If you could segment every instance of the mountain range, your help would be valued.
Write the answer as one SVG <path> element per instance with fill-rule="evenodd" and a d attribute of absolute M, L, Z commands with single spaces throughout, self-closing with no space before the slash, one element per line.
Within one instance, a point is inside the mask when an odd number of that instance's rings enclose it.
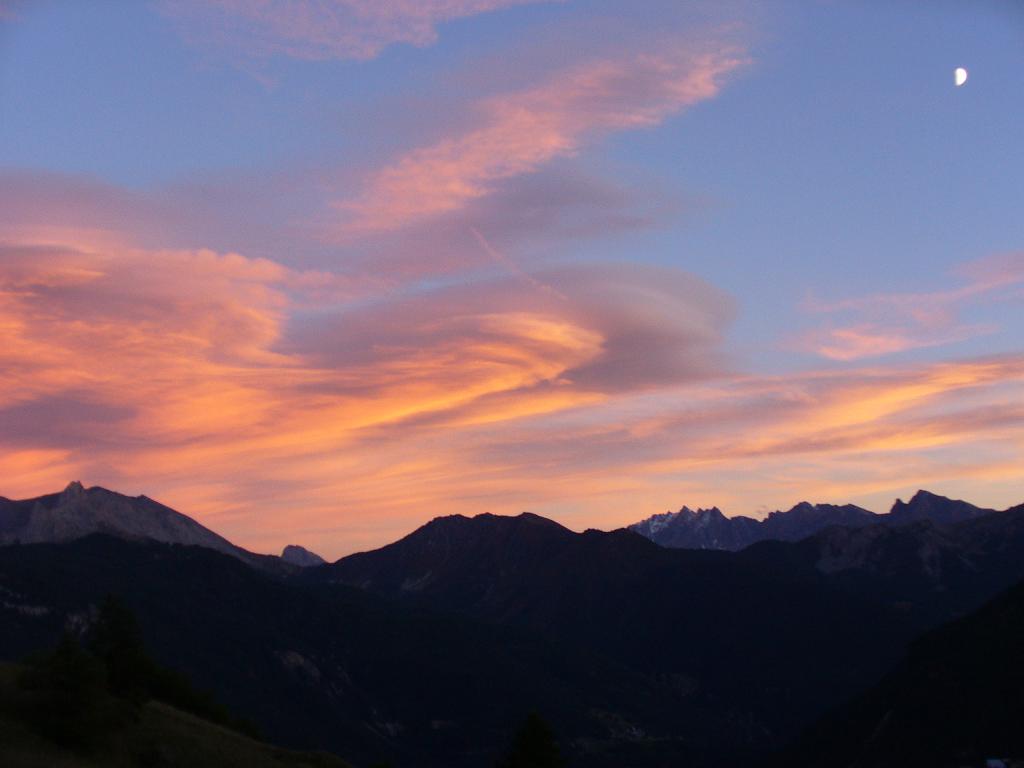
<path fill-rule="evenodd" d="M 897 526 L 925 520 L 938 524 L 947 524 L 977 518 L 994 511 L 920 490 L 907 502 L 897 499 L 888 514 L 881 515 L 851 504 L 842 505 L 799 503 L 787 511 L 774 511 L 762 520 L 744 516 L 726 517 L 717 507 L 693 510 L 685 506 L 678 511 L 657 514 L 627 527 L 662 546 L 677 548 L 737 551 L 763 540 L 799 541 L 831 526 L 857 528 L 881 523 Z"/>
<path fill-rule="evenodd" d="M 664 548 L 629 530 L 575 532 L 534 514 L 438 517 L 392 545 L 303 569 L 275 557 L 252 555 L 217 537 L 199 545 L 199 532 L 156 502 L 73 485 L 62 493 L 22 502 L 0 501 L 0 532 L 13 545 L 0 547 L 0 658 L 14 659 L 54 641 L 61 631 L 87 628 L 105 594 L 118 594 L 137 614 L 148 645 L 161 663 L 200 681 L 236 713 L 259 724 L 269 738 L 284 746 L 332 750 L 356 765 L 490 767 L 527 711 L 538 710 L 559 734 L 571 764 L 580 768 L 739 765 L 764 758 L 824 726 L 826 714 L 867 696 L 873 705 L 859 721 L 869 727 L 878 708 L 871 686 L 898 680 L 917 637 L 970 614 L 1024 578 L 1024 506 L 987 514 L 963 503 L 919 492 L 897 515 L 877 515 L 866 525 L 825 528 L 799 541 L 761 541 L 736 552 Z M 836 743 L 828 730 L 801 754 L 832 755 Z M 23 536 L 27 531 L 54 530 L 53 540 L 30 543 Z M 122 533 L 111 509 L 138 518 Z"/>

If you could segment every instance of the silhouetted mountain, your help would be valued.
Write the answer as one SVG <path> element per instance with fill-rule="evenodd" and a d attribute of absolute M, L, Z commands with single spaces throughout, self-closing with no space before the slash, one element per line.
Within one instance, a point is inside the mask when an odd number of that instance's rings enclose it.
<path fill-rule="evenodd" d="M 615 661 L 675 681 L 699 714 L 694 722 L 701 734 L 685 733 L 691 744 L 724 744 L 752 750 L 784 741 L 815 712 L 837 704 L 883 673 L 915 634 L 974 607 L 1024 576 L 1024 513 L 1013 509 L 946 527 L 924 522 L 895 527 L 883 524 L 853 529 L 832 527 L 798 543 L 763 542 L 738 553 L 664 549 L 629 531 L 574 533 L 530 514 L 508 519 L 487 515 L 437 519 L 395 544 L 305 572 L 302 577 L 357 585 L 395 599 L 525 629 L 566 647 L 588 647 Z"/>
<path fill-rule="evenodd" d="M 281 559 L 286 562 L 301 567 L 308 567 L 320 565 L 325 563 L 324 559 L 318 555 L 298 545 L 286 545 L 282 553 Z"/>
<path fill-rule="evenodd" d="M 937 629 L 914 643 L 906 659 L 877 686 L 826 717 L 773 763 L 782 766 L 800 765 L 809 768 L 887 768 L 891 766 L 926 765 L 938 768 L 984 764 L 988 758 L 1024 759 L 1024 729 L 1021 722 L 1024 700 L 1024 584 L 1019 584 L 970 616 Z"/>
<path fill-rule="evenodd" d="M 331 581 L 350 584 L 384 594 L 416 593 L 447 596 L 448 602 L 457 602 L 461 605 L 500 606 L 516 600 L 524 582 L 577 539 L 578 535 L 552 521 L 530 513 L 513 517 L 482 514 L 472 518 L 459 515 L 437 518 L 395 543 L 371 552 L 351 555 L 328 567 L 310 573 L 329 573 Z"/>
<path fill-rule="evenodd" d="M 894 525 L 900 525 L 925 520 L 941 525 L 971 520 L 991 513 L 996 510 L 980 508 L 961 500 L 955 500 L 934 494 L 924 490 L 920 490 L 907 502 L 897 499 L 890 511 L 887 522 Z"/>
<path fill-rule="evenodd" d="M 601 755 L 630 743 L 629 724 L 642 723 L 661 733 L 670 733 L 675 693 L 661 682 L 581 648 L 560 648 L 527 633 L 396 604 L 352 588 L 291 583 L 212 550 L 95 535 L 67 543 L 0 546 L 0 658 L 17 659 L 34 650 L 52 646 L 63 628 L 81 629 L 93 622 L 97 607 L 108 594 L 118 595 L 137 614 L 146 645 L 161 664 L 181 671 L 208 689 L 236 715 L 254 721 L 272 742 L 303 749 L 329 749 L 361 765 L 386 759 L 396 766 L 474 767 L 493 764 L 526 713 L 538 708 L 575 747 L 570 751 L 594 756 L 589 765 L 603 765 Z"/>
<path fill-rule="evenodd" d="M 976 518 L 995 511 L 980 508 L 963 501 L 949 499 L 920 489 L 908 503 L 898 499 L 888 515 L 878 515 L 855 505 L 842 505 L 799 503 L 787 511 L 772 512 L 763 521 L 744 516 L 726 517 L 717 507 L 694 511 L 685 506 L 677 512 L 661 513 L 628 527 L 659 545 L 673 548 L 739 550 L 763 540 L 799 541 L 831 526 L 855 528 L 882 523 L 893 526 L 928 520 L 937 524 L 948 524 Z"/>
<path fill-rule="evenodd" d="M 329 748 L 354 761 L 390 760 L 395 766 L 460 767 L 492 764 L 528 711 L 537 710 L 562 738 L 562 751 L 576 768 L 737 765 L 784 744 L 803 728 L 883 677 L 919 633 L 966 613 L 1024 577 L 1024 506 L 943 526 L 925 521 L 823 530 L 798 542 L 764 541 L 736 553 L 663 548 L 629 530 L 574 532 L 536 515 L 438 518 L 394 544 L 325 565 L 270 573 L 208 548 L 159 544 L 146 539 L 91 536 L 66 543 L 0 546 L 0 656 L 10 658 L 53 643 L 61 628 L 86 626 L 106 593 L 118 594 L 136 613 L 155 658 L 208 687 L 237 715 L 257 722 L 272 740 L 299 748 Z"/>
<path fill-rule="evenodd" d="M 223 553 L 260 567 L 277 568 L 280 564 L 278 558 L 252 553 L 239 547 L 190 518 L 145 496 L 130 497 L 99 487 L 84 488 L 80 482 L 73 481 L 62 492 L 31 499 L 15 501 L 0 497 L 0 545 L 15 543 L 57 543 L 71 541 L 95 533 L 103 533 L 128 539 L 147 539 L 167 543 L 201 546 Z"/>

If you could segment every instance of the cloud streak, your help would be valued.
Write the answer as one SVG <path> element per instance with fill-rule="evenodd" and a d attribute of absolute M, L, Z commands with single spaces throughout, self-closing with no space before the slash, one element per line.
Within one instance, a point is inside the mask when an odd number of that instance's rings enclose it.
<path fill-rule="evenodd" d="M 490 98 L 479 106 L 477 125 L 464 133 L 411 151 L 370 176 L 365 190 L 356 197 L 335 203 L 344 220 L 341 234 L 363 234 L 391 230 L 427 218 L 453 213 L 493 191 L 497 182 L 530 173 L 557 158 L 575 155 L 585 144 L 613 132 L 655 126 L 672 115 L 717 95 L 726 77 L 745 62 L 739 50 L 724 49 L 641 54 L 630 57 L 589 62 L 555 76 L 537 87 Z"/>
<path fill-rule="evenodd" d="M 206 49 L 249 59 L 260 59 L 278 55 L 309 61 L 340 59 L 366 60 L 374 58 L 390 45 L 404 43 L 420 47 L 431 45 L 438 39 L 437 26 L 445 22 L 521 5 L 557 0 L 163 0 L 158 6 L 163 14 L 176 21 L 186 39 Z"/>
<path fill-rule="evenodd" d="M 803 334 L 797 341 L 797 347 L 832 360 L 852 361 L 923 348 L 943 346 L 997 331 L 1000 326 L 990 323 L 972 323 L 961 320 L 965 309 L 983 302 L 998 302 L 1020 297 L 1024 284 L 1024 253 L 1012 253 L 975 260 L 955 271 L 963 284 L 951 290 L 914 293 L 884 293 L 833 302 L 810 301 L 804 306 L 813 313 L 841 318 L 847 322 Z"/>

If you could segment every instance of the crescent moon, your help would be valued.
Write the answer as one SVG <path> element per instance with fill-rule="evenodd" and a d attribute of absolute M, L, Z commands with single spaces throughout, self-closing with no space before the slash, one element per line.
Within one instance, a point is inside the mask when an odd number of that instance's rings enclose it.
<path fill-rule="evenodd" d="M 955 86 L 958 87 L 963 86 L 966 82 L 968 78 L 968 73 L 966 69 L 962 67 L 957 67 L 954 72 L 954 78 Z"/>

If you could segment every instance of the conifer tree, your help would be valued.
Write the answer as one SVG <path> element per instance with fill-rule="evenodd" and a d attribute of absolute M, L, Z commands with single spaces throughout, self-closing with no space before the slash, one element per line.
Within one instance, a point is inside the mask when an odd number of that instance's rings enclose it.
<path fill-rule="evenodd" d="M 109 690 L 115 695 L 137 704 L 143 703 L 151 693 L 150 686 L 154 673 L 153 663 L 148 657 L 137 621 L 132 611 L 119 598 L 108 596 L 101 607 L 92 637 L 91 650 L 104 666 L 106 670 Z"/>

